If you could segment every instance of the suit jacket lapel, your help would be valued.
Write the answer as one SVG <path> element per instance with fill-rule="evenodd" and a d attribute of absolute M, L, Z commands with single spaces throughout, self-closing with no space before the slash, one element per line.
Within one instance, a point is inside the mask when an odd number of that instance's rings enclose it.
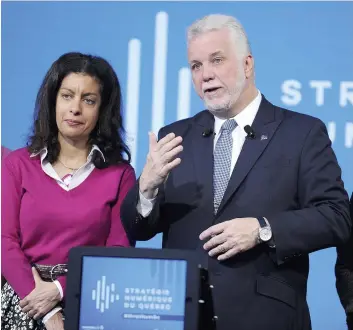
<path fill-rule="evenodd" d="M 272 138 L 275 132 L 282 120 L 282 115 L 277 115 L 276 119 L 276 112 L 275 107 L 262 96 L 262 101 L 252 126 L 255 133 L 255 139 L 246 139 L 233 171 L 217 215 L 219 215 L 222 210 L 243 181 L 258 159 L 261 155 Z M 277 114 L 281 114 L 278 111 Z"/>
<path fill-rule="evenodd" d="M 206 110 L 195 116 L 195 121 L 192 130 L 193 130 L 192 139 L 192 147 L 193 159 L 198 187 L 199 187 L 202 198 L 203 207 L 213 214 L 213 144 L 214 136 L 213 132 L 214 124 L 214 117 L 210 112 Z M 205 136 L 203 133 L 209 129 L 210 134 Z"/>

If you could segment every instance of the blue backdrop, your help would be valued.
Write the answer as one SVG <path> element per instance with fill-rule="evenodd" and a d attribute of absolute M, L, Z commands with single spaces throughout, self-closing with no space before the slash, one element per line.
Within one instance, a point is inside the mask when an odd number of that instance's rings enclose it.
<path fill-rule="evenodd" d="M 34 102 L 40 83 L 49 67 L 61 54 L 70 51 L 87 52 L 105 57 L 114 67 L 122 84 L 125 107 L 125 121 L 137 176 L 141 172 L 148 149 L 147 131 L 156 131 L 163 125 L 196 113 L 203 109 L 203 105 L 193 91 L 187 66 L 185 35 L 186 29 L 194 20 L 210 13 L 223 13 L 236 16 L 246 28 L 255 57 L 257 86 L 272 103 L 321 118 L 327 125 L 333 145 L 343 172 L 343 176 L 348 192 L 353 190 L 353 41 L 353 2 L 294 2 L 290 3 L 274 2 L 266 3 L 256 2 L 32 2 L 2 2 L 2 144 L 12 149 L 24 146 L 32 120 Z M 344 315 L 335 291 L 334 274 L 335 249 L 330 249 L 312 254 L 308 297 L 311 311 L 314 330 L 344 330 Z M 160 236 L 139 246 L 160 247 Z"/>

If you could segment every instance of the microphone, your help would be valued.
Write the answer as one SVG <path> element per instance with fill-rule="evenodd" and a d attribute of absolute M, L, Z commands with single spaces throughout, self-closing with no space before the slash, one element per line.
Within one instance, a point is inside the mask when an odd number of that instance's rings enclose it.
<path fill-rule="evenodd" d="M 246 131 L 247 137 L 247 138 L 254 139 L 255 137 L 255 132 L 251 126 L 250 125 L 246 125 L 244 128 L 245 133 Z"/>
<path fill-rule="evenodd" d="M 204 137 L 208 137 L 212 135 L 214 133 L 213 130 L 214 129 L 207 128 L 209 129 L 205 129 L 202 133 L 203 138 Z"/>

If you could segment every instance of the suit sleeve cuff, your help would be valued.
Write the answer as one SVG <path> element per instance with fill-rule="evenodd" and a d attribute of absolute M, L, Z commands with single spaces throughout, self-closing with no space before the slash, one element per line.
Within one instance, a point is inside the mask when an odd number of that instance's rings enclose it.
<path fill-rule="evenodd" d="M 43 317 L 42 321 L 44 324 L 54 315 L 61 310 L 63 309 L 60 307 L 56 307 L 53 309 Z"/>
<path fill-rule="evenodd" d="M 55 280 L 54 283 L 57 287 L 60 293 L 60 300 L 62 300 L 64 295 L 63 292 L 63 290 L 61 285 L 59 281 L 57 280 Z"/>

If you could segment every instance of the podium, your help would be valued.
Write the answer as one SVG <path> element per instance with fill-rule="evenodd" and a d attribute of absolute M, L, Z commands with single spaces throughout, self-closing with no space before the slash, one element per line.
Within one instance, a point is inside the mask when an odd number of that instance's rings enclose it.
<path fill-rule="evenodd" d="M 210 285 L 207 271 L 200 266 L 195 251 L 179 250 L 109 247 L 76 247 L 71 250 L 69 255 L 65 309 L 65 330 L 107 330 L 111 329 L 138 330 L 152 329 L 175 330 L 216 330 L 216 318 L 213 313 L 212 294 L 212 286 Z"/>

